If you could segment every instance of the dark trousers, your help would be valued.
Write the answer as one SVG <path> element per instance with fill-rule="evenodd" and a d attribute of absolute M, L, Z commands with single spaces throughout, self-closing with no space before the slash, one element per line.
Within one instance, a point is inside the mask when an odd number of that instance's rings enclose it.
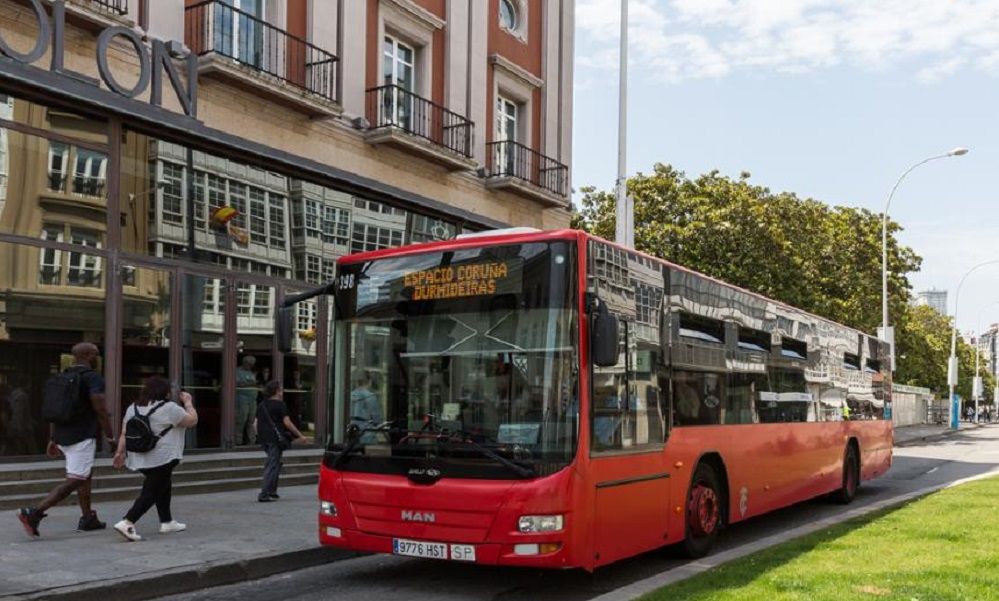
<path fill-rule="evenodd" d="M 267 456 L 264 467 L 261 491 L 261 496 L 277 493 L 278 483 L 282 462 L 281 462 L 283 451 L 277 444 L 269 443 L 264 443 L 263 448 Z"/>
<path fill-rule="evenodd" d="M 171 522 L 172 472 L 180 461 L 174 460 L 169 463 L 158 467 L 138 470 L 145 476 L 140 494 L 124 518 L 134 524 L 155 504 L 161 524 Z"/>

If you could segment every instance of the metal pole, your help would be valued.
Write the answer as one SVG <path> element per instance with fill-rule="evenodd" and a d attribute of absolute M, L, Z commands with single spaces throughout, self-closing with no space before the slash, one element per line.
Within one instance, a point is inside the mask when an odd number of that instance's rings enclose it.
<path fill-rule="evenodd" d="M 891 351 L 890 370 L 895 371 L 895 348 L 894 331 L 889 325 L 888 292 L 888 257 L 887 248 L 888 236 L 887 232 L 890 207 L 895 193 L 902 181 L 914 170 L 918 167 L 933 160 L 955 156 L 960 156 L 955 150 L 947 153 L 930 157 L 914 164 L 902 173 L 890 190 L 886 202 L 882 220 L 882 326 L 878 334 L 879 338 L 889 343 Z"/>
<path fill-rule="evenodd" d="M 955 294 L 955 298 L 951 344 L 951 351 L 948 364 L 948 373 L 950 425 L 952 429 L 959 429 L 960 407 L 956 402 L 955 391 L 958 380 L 958 360 L 956 355 L 957 325 L 960 293 L 965 281 L 972 273 L 980 268 L 988 265 L 999 264 L 999 260 L 991 260 L 977 264 L 965 273 L 960 281 Z"/>
<path fill-rule="evenodd" d="M 627 157 L 627 81 L 628 59 L 627 53 L 628 37 L 628 0 L 621 0 L 620 53 L 619 82 L 619 112 L 618 169 L 616 187 L 616 242 L 629 248 L 634 248 L 633 217 L 633 209 L 627 193 L 626 181 Z"/>

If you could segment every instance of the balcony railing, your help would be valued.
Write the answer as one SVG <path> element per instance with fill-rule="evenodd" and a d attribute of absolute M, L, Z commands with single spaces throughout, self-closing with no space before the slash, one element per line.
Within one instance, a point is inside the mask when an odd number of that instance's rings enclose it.
<path fill-rule="evenodd" d="M 471 157 L 473 124 L 470 120 L 435 103 L 419 96 L 397 85 L 386 85 L 367 90 L 368 114 L 372 121 L 372 129 L 395 127 L 409 134 L 423 138 L 435 144 L 467 157 Z"/>
<path fill-rule="evenodd" d="M 111 13 L 123 16 L 128 13 L 128 0 L 73 0 L 74 3 L 91 8 L 100 12 Z"/>
<path fill-rule="evenodd" d="M 212 54 L 221 55 L 327 99 L 335 101 L 335 78 L 337 57 L 305 40 L 273 26 L 258 18 L 218 0 L 208 0 L 185 8 L 185 34 L 187 43 L 199 57 Z"/>
<path fill-rule="evenodd" d="M 501 141 L 487 144 L 488 156 L 488 177 L 513 177 L 530 183 L 547 191 L 562 197 L 568 197 L 568 168 L 554 159 L 541 154 L 528 147 L 513 141 Z"/>

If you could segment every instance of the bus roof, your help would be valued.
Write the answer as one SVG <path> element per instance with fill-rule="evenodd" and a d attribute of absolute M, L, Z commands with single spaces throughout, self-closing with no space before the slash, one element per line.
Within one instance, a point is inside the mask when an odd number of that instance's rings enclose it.
<path fill-rule="evenodd" d="M 471 237 L 429 242 L 353 254 L 341 257 L 336 261 L 341 264 L 347 264 L 433 252 L 480 247 L 493 244 L 511 244 L 558 240 L 595 240 L 635 254 L 673 269 L 688 273 L 747 295 L 840 327 L 849 329 L 870 338 L 876 337 L 856 329 L 760 294 L 652 255 L 636 250 L 627 248 L 619 244 L 580 230 L 570 229 L 508 232 L 504 230 L 498 230 L 495 235 L 483 232 Z"/>

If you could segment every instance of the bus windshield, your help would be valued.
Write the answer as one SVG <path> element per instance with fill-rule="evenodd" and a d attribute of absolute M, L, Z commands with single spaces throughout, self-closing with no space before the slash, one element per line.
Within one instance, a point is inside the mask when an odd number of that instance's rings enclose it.
<path fill-rule="evenodd" d="M 576 450 L 578 419 L 574 246 L 567 242 L 542 242 L 427 253 L 341 265 L 335 285 L 337 313 L 332 451 L 339 451 L 338 469 L 400 474 L 432 463 L 445 477 L 514 478 L 551 473 L 568 465 Z"/>

